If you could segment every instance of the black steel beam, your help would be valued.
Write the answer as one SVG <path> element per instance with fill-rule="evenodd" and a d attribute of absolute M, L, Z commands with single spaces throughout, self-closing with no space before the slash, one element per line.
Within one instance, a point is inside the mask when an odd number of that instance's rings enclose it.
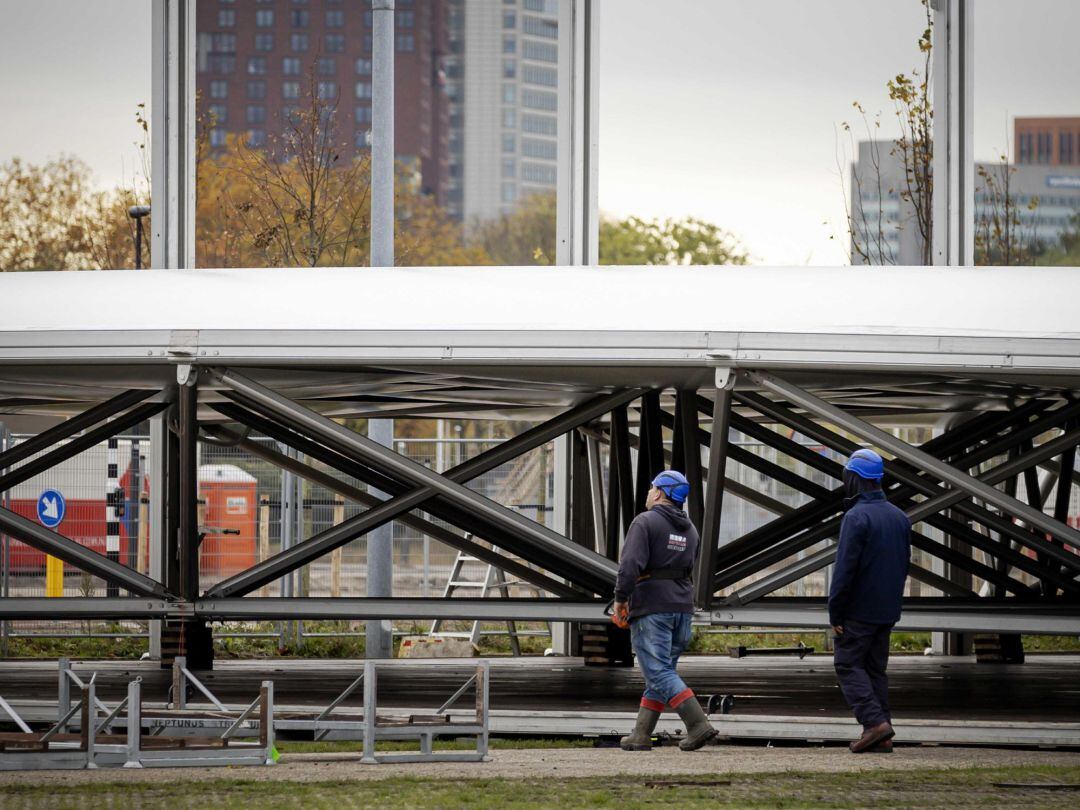
<path fill-rule="evenodd" d="M 5 508 L 0 508 L 0 530 L 35 548 L 72 565 L 82 571 L 102 578 L 107 582 L 116 584 L 137 595 L 167 598 L 169 595 L 163 585 L 72 540 L 27 519 Z"/>
<path fill-rule="evenodd" d="M 954 462 L 965 464 L 982 462 L 1008 451 L 1019 441 L 1023 441 L 1057 426 L 1080 411 L 1080 403 L 1071 403 L 1021 426 L 999 439 L 994 440 L 958 457 Z M 859 447 L 854 442 L 789 410 L 785 406 L 750 393 L 740 393 L 738 397 L 775 419 L 841 453 L 849 454 Z M 955 504 L 955 510 L 995 530 L 1003 532 L 1029 547 L 1045 545 L 1045 540 L 982 507 L 963 502 L 968 496 L 951 489 L 943 494 L 949 496 L 948 502 L 937 509 L 919 513 L 915 519 L 922 519 Z M 922 445 L 924 451 L 945 455 L 975 444 L 972 439 L 978 429 L 986 426 L 976 419 Z M 742 558 L 792 533 L 785 530 L 785 522 L 778 520 L 737 540 L 732 550 Z M 920 492 L 931 497 L 944 491 L 904 463 L 886 462 L 887 473 L 910 488 L 896 493 L 898 497 Z M 825 511 L 810 504 L 799 509 L 787 520 L 788 525 L 802 512 L 801 528 L 807 528 L 808 514 Z M 824 503 L 839 505 L 843 489 L 838 487 Z M 1053 449 L 1060 444 L 1047 444 L 1033 457 L 1044 460 L 1047 448 Z M 1032 413 L 1035 403 L 1028 403 L 1023 409 L 1025 418 Z M 1025 460 L 1017 463 L 1018 468 L 1031 467 Z M 996 419 L 992 423 L 1002 427 L 1004 420 Z M 934 518 L 935 525 L 946 518 Z"/>
<path fill-rule="evenodd" d="M 695 568 L 694 591 L 695 604 L 707 610 L 711 605 L 714 591 L 712 574 L 716 566 L 722 512 L 727 459 L 731 448 L 729 442 L 729 423 L 731 412 L 731 389 L 726 387 L 717 389 L 712 416 L 708 465 L 708 484 L 705 494 L 705 507 L 700 536 L 701 549 Z M 695 424 L 694 435 L 698 431 Z"/>
<path fill-rule="evenodd" d="M 687 476 L 690 488 L 687 504 L 688 513 L 695 527 L 703 527 L 704 511 L 704 478 L 701 465 L 701 440 L 698 430 L 697 404 L 698 396 L 694 390 L 680 390 L 678 394 L 676 414 L 676 427 L 682 439 L 683 459 L 677 460 L 673 457 L 673 465 Z"/>
<path fill-rule="evenodd" d="M 634 499 L 634 489 L 628 413 L 628 406 L 624 405 L 611 410 L 611 449 L 616 461 L 620 494 L 619 498 L 622 514 L 622 527 L 624 535 L 636 515 Z"/>
<path fill-rule="evenodd" d="M 599 592 L 614 583 L 615 566 L 613 562 L 463 486 L 465 481 L 532 448 L 526 441 L 511 440 L 499 447 L 506 456 L 492 452 L 440 475 L 347 429 L 331 420 L 231 371 L 217 372 L 218 380 L 243 398 L 257 403 L 347 456 L 384 469 L 409 481 L 415 488 L 406 495 L 395 497 L 365 514 L 352 528 L 365 527 L 356 536 L 413 509 L 437 494 L 464 508 L 473 510 L 505 531 L 516 534 L 532 547 L 558 553 L 604 586 Z M 333 543 L 305 541 L 210 589 L 214 596 L 247 592 L 309 562 L 348 540 L 335 539 Z M 602 407 L 593 402 L 594 413 L 585 407 L 574 409 L 583 424 L 633 397 L 631 392 L 604 397 Z M 579 424 L 566 425 L 572 418 L 564 416 L 545 424 L 553 433 L 541 441 L 543 430 L 529 431 L 537 446 Z"/>
<path fill-rule="evenodd" d="M 198 392 L 196 384 L 178 386 L 177 418 L 179 492 L 178 541 L 180 583 L 180 596 L 189 600 L 196 598 L 199 592 L 199 533 L 197 504 L 198 500 L 198 473 L 197 452 L 198 426 L 197 418 Z"/>
<path fill-rule="evenodd" d="M 67 419 L 63 422 L 18 444 L 0 455 L 0 469 L 8 468 L 83 430 L 99 423 L 133 406 L 157 392 L 152 390 L 129 390 Z"/>
<path fill-rule="evenodd" d="M 750 372 L 751 378 L 765 389 L 870 442 L 921 470 L 930 474 L 960 491 L 961 499 L 969 497 L 979 498 L 1075 547 L 1080 547 L 1080 532 L 1025 504 L 990 485 L 893 436 L 871 424 L 774 375 L 761 372 Z"/>
<path fill-rule="evenodd" d="M 454 549 L 476 557 L 542 589 L 564 598 L 579 598 L 581 593 L 568 585 L 549 577 L 464 536 L 413 514 L 407 514 L 398 519 L 404 524 Z M 368 508 L 381 505 L 382 499 L 340 480 L 329 474 L 267 446 L 220 426 L 203 426 L 204 432 L 228 442 L 280 468 L 289 470 L 297 475 Z"/>
<path fill-rule="evenodd" d="M 246 620 L 378 619 L 383 620 L 407 619 L 428 620 L 440 619 L 482 621 L 516 620 L 523 621 L 579 621 L 599 623 L 607 622 L 604 600 L 590 601 L 575 601 L 556 599 L 482 598 L 278 598 L 207 598 L 195 602 L 194 610 L 202 619 L 223 621 Z"/>
<path fill-rule="evenodd" d="M 258 431 L 376 489 L 394 496 L 405 495 L 413 489 L 410 485 L 343 456 L 328 448 L 276 423 L 269 418 L 231 403 L 216 403 L 213 408 L 234 421 Z M 425 504 L 425 511 L 453 525 L 464 528 L 506 550 L 520 555 L 529 553 L 530 549 L 518 541 L 516 537 L 480 520 L 475 516 L 440 498 L 434 498 Z M 591 586 L 580 581 L 580 572 L 567 565 L 563 556 L 546 555 L 535 549 L 531 549 L 531 561 L 552 573 L 566 578 L 571 584 L 590 592 Z"/>
<path fill-rule="evenodd" d="M 5 491 L 73 457 L 83 451 L 120 432 L 144 421 L 159 413 L 168 406 L 164 403 L 147 403 L 138 406 L 108 422 L 106 422 L 30 461 L 0 477 L 0 492 Z"/>
<path fill-rule="evenodd" d="M 1040 577 L 1045 577 L 1069 592 L 1076 592 L 1078 584 L 1067 576 L 1063 576 L 1016 551 L 1008 548 L 956 521 L 935 517 L 936 513 L 950 505 L 946 501 L 954 495 L 949 491 L 938 497 L 916 504 L 905 511 L 914 524 L 921 520 L 932 520 L 933 524 L 956 534 L 970 544 L 1009 560 L 1014 566 Z M 744 559 L 717 573 L 713 584 L 719 590 L 836 534 L 841 520 L 836 518 L 821 525 Z M 1017 460 L 1000 465 L 984 473 L 983 480 L 997 482 L 1013 475 L 1020 466 L 1038 464 L 1041 459 L 1060 452 L 1061 448 L 1080 438 L 1080 432 L 1039 446 L 1038 450 Z M 1078 565 L 1080 559 L 1040 538 L 1030 534 L 1027 540 L 1035 550 L 1043 550 L 1060 560 L 1063 555 L 1069 555 L 1062 564 Z M 986 519 L 992 527 L 1002 524 L 999 528 L 1016 531 L 1011 522 L 986 513 L 991 516 Z M 937 550 L 944 547 L 924 537 L 926 550 L 939 556 Z M 902 489 L 889 495 L 894 498 L 904 494 Z M 928 486 L 919 479 L 921 486 Z"/>
<path fill-rule="evenodd" d="M 649 391 L 642 395 L 640 405 L 640 419 L 634 507 L 637 514 L 645 511 L 646 498 L 654 477 L 664 469 L 664 463 L 660 400 L 660 391 Z"/>

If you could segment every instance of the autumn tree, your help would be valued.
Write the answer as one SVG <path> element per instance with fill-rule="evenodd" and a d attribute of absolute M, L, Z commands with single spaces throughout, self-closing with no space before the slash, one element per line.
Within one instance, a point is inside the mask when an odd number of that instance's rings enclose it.
<path fill-rule="evenodd" d="M 604 216 L 599 227 L 599 260 L 601 265 L 664 265 L 747 264 L 749 256 L 732 235 L 718 226 L 695 218 L 651 220 L 636 217 L 620 218 Z M 513 266 L 555 264 L 556 195 L 552 194 L 531 194 L 511 213 L 474 227 L 473 238 L 497 264 Z"/>
<path fill-rule="evenodd" d="M 338 133 L 336 104 L 317 98 L 316 83 L 311 77 L 304 108 L 291 114 L 280 135 L 271 135 L 265 145 L 256 145 L 241 137 L 229 136 L 224 149 L 211 149 L 208 135 L 217 122 L 203 118 L 199 132 L 197 183 L 197 259 L 199 266 L 359 266 L 368 264 L 370 248 L 370 156 L 364 152 L 349 160 L 342 156 L 353 152 Z M 404 265 L 483 264 L 489 262 L 482 250 L 465 244 L 460 225 L 448 217 L 430 197 L 421 194 L 406 172 L 399 171 L 396 193 L 396 262 Z"/>

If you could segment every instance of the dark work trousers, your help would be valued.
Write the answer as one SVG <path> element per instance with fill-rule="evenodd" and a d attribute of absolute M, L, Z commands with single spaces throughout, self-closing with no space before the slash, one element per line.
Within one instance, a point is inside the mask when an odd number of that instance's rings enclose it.
<path fill-rule="evenodd" d="M 880 625 L 848 620 L 843 624 L 844 632 L 834 638 L 834 664 L 843 696 L 860 723 L 866 728 L 892 721 L 888 701 L 888 681 L 886 672 L 889 654 L 890 635 L 893 625 Z"/>

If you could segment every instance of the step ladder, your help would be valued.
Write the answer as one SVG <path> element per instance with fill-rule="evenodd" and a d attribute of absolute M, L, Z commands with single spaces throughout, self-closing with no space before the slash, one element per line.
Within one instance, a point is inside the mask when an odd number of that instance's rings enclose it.
<path fill-rule="evenodd" d="M 449 598 L 462 591 L 485 598 L 497 591 L 502 598 L 509 598 L 511 587 L 528 588 L 538 597 L 542 596 L 540 589 L 530 583 L 519 580 L 508 580 L 503 570 L 493 564 L 487 564 L 483 580 L 471 580 L 466 578 L 466 567 L 472 564 L 483 564 L 480 559 L 460 551 L 456 557 L 443 594 L 444 598 Z M 500 635 L 500 631 L 482 631 L 480 621 L 474 621 L 470 631 L 451 631 L 443 630 L 447 620 L 441 619 L 434 619 L 428 635 L 449 638 L 467 638 L 473 646 L 478 646 L 481 635 Z M 514 621 L 508 619 L 505 623 L 512 653 L 515 657 L 521 655 L 519 636 L 525 634 L 519 632 Z M 546 634 L 550 636 L 550 622 Z"/>

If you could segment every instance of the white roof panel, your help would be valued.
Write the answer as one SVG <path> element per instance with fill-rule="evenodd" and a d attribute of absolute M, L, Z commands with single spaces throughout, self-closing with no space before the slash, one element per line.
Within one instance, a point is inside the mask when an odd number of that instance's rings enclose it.
<path fill-rule="evenodd" d="M 474 268 L 339 268 L 0 274 L 0 332 L 50 331 L 207 330 L 250 331 L 300 330 L 449 331 L 496 330 L 500 331 L 719 332 L 1035 337 L 1080 338 L 1080 272 L 1075 268 L 862 268 L 677 267 L 557 268 L 478 267 Z"/>

